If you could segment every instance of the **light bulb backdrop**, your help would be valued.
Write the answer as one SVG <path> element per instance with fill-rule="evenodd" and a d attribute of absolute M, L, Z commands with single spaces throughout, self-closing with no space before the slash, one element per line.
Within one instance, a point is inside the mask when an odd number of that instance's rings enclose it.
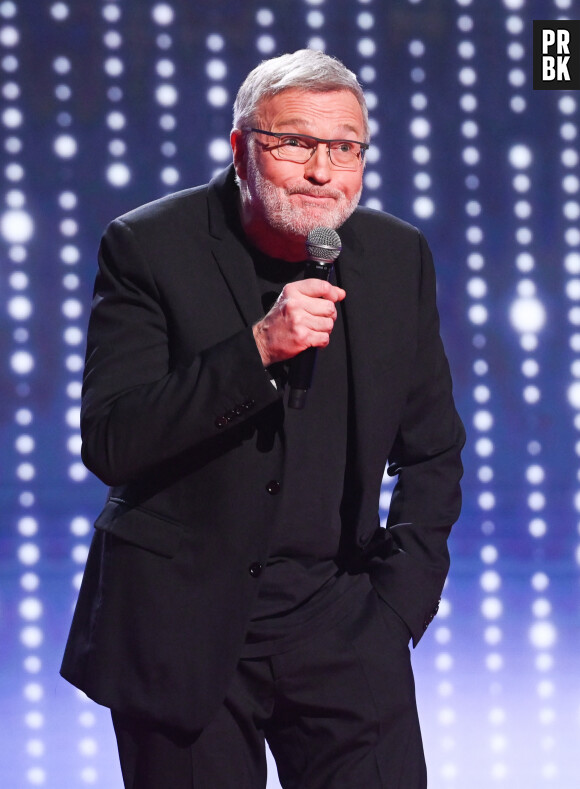
<path fill-rule="evenodd" d="M 572 788 L 580 781 L 577 753 L 580 736 L 580 245 L 579 93 L 532 90 L 532 19 L 579 18 L 578 0 L 248 0 L 242 4 L 220 0 L 74 0 L 67 2 L 0 0 L 0 285 L 1 305 L 0 652 L 1 734 L 0 785 L 14 789 L 33 787 L 121 787 L 108 715 L 58 678 L 58 667 L 92 532 L 106 490 L 80 462 L 79 405 L 85 338 L 99 237 L 107 222 L 128 209 L 178 189 L 202 183 L 230 161 L 231 106 L 240 80 L 261 59 L 307 46 L 338 56 L 357 74 L 366 92 L 372 137 L 364 178 L 363 204 L 392 212 L 422 228 L 435 252 L 443 333 L 454 375 L 457 403 L 468 430 L 463 513 L 451 540 L 453 563 L 439 614 L 414 655 L 431 789 Z M 380 499 L 384 520 L 392 491 L 387 477 Z M 268 787 L 279 785 L 272 768 Z"/>

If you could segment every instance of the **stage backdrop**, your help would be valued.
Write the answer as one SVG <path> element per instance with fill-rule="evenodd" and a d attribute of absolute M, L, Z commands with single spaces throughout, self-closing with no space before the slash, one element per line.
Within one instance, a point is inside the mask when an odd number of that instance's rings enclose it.
<path fill-rule="evenodd" d="M 464 511 L 451 540 L 453 563 L 441 610 L 414 656 L 431 789 L 574 789 L 580 785 L 579 595 L 580 425 L 580 250 L 579 93 L 532 89 L 532 20 L 579 17 L 575 0 L 69 0 L 0 0 L 0 82 L 1 436 L 0 605 L 0 786 L 15 789 L 28 787 L 117 789 L 122 785 L 107 714 L 59 678 L 58 667 L 92 531 L 105 491 L 80 462 L 79 405 L 86 328 L 99 237 L 107 221 L 136 205 L 207 180 L 230 161 L 231 105 L 241 78 L 263 58 L 308 46 L 339 56 L 359 76 L 367 95 L 373 140 L 365 173 L 364 204 L 390 211 L 421 227 L 432 245 L 438 271 L 442 328 L 454 374 L 457 403 L 468 430 Z M 381 504 L 385 518 L 391 491 L 386 479 Z M 268 787 L 279 785 L 273 767 Z"/>

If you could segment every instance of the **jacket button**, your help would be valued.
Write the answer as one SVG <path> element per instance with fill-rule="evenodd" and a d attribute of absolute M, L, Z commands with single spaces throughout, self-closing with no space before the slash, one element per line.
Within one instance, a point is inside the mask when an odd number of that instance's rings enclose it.
<path fill-rule="evenodd" d="M 216 427 L 221 429 L 222 428 L 228 425 L 229 421 L 230 421 L 227 416 L 223 415 L 215 419 L 214 423 Z"/>
<path fill-rule="evenodd" d="M 279 493 L 281 486 L 279 481 L 275 480 L 272 480 L 267 483 L 266 487 L 266 491 L 270 494 L 275 495 Z"/>
<path fill-rule="evenodd" d="M 255 562 L 250 565 L 249 570 L 250 575 L 255 578 L 259 577 L 262 573 L 263 567 L 262 563 L 258 562 Z"/>

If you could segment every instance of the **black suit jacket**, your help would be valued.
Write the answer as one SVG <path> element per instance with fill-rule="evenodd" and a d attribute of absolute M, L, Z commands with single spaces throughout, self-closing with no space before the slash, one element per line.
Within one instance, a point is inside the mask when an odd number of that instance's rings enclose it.
<path fill-rule="evenodd" d="M 236 231 L 237 191 L 231 167 L 205 187 L 186 190 L 137 209 L 111 223 L 103 237 L 89 329 L 81 420 L 84 463 L 111 488 L 107 502 L 98 518 L 61 671 L 65 677 L 99 703 L 192 733 L 198 731 L 221 701 L 240 653 L 276 515 L 277 499 L 269 482 L 281 478 L 283 448 L 269 444 L 267 426 L 283 418 L 284 406 L 261 363 L 250 326 L 263 316 L 251 257 Z M 427 245 L 418 230 L 383 213 L 359 208 L 338 231 L 344 248 L 336 264 L 337 278 L 348 294 L 343 302 L 349 381 L 348 460 L 343 497 L 342 557 L 353 572 L 366 568 L 380 594 L 406 622 L 416 644 L 435 613 L 448 567 L 447 536 L 460 510 L 460 452 L 465 436 L 453 404 L 448 366 L 439 335 L 433 264 Z M 398 477 L 386 530 L 378 527 L 378 503 L 385 464 Z"/>

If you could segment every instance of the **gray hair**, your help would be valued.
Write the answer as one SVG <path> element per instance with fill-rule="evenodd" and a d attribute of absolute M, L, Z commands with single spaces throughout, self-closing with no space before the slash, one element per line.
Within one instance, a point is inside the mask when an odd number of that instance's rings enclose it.
<path fill-rule="evenodd" d="M 324 92 L 343 90 L 351 91 L 357 99 L 363 114 L 365 141 L 369 140 L 368 111 L 363 91 L 354 73 L 347 69 L 341 61 L 322 52 L 308 49 L 302 49 L 290 54 L 286 54 L 264 61 L 250 72 L 239 89 L 233 108 L 233 127 L 242 130 L 255 126 L 260 102 L 289 89 L 297 89 L 305 91 Z"/>

